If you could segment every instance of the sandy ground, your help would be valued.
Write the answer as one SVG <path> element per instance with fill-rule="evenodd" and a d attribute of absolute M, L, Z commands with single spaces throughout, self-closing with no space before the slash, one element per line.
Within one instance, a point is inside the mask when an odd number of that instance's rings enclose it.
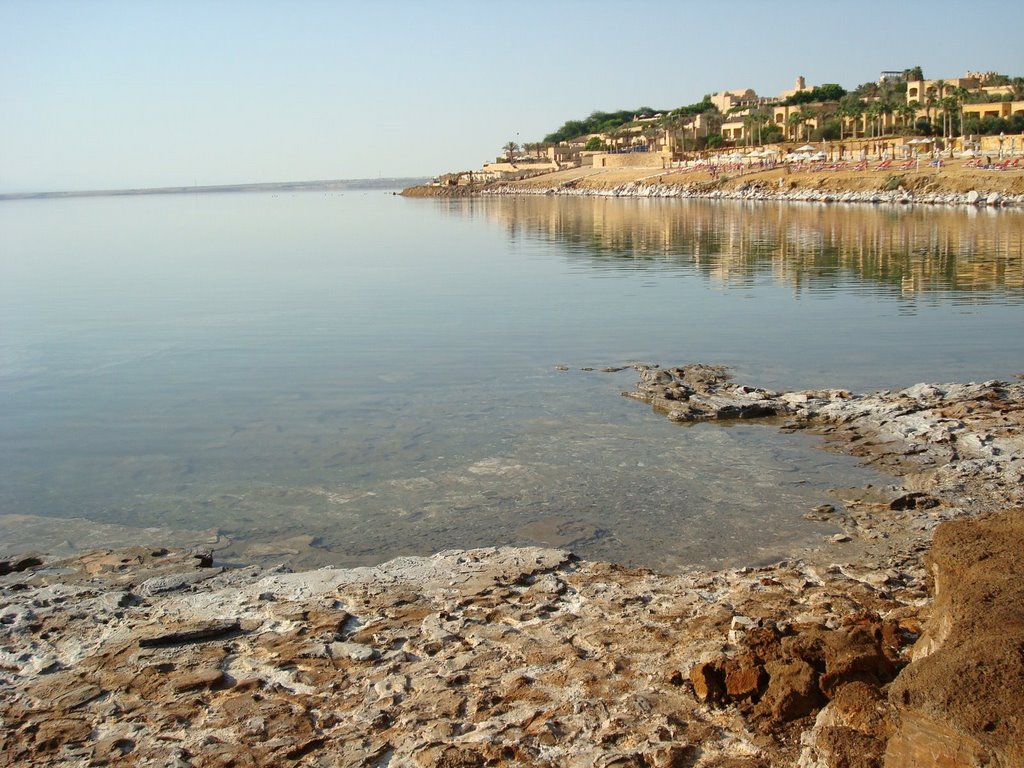
<path fill-rule="evenodd" d="M 734 188 L 742 184 L 758 183 L 774 188 L 790 189 L 812 188 L 833 191 L 868 191 L 882 189 L 895 182 L 906 189 L 922 192 L 952 192 L 963 193 L 975 190 L 1005 194 L 1024 194 L 1024 166 L 1001 171 L 967 166 L 965 160 L 955 159 L 936 169 L 925 163 L 907 170 L 901 170 L 901 163 L 895 162 L 888 168 L 877 170 L 879 161 L 869 162 L 867 169 L 813 170 L 819 166 L 735 169 L 723 171 L 716 181 L 707 170 L 632 168 L 599 169 L 579 168 L 546 174 L 513 183 L 522 188 L 547 188 L 566 184 L 585 188 L 608 189 L 629 183 L 672 184 L 718 184 L 724 189 Z"/>

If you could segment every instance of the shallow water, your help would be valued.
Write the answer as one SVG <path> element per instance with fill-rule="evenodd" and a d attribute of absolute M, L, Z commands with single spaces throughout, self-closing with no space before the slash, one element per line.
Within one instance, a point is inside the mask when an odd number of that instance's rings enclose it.
<path fill-rule="evenodd" d="M 225 558 L 285 560 L 295 565 L 375 563 L 400 554 L 507 543 L 568 545 L 581 555 L 663 569 L 770 560 L 833 531 L 800 516 L 833 488 L 885 480 L 848 459 L 815 450 L 815 440 L 760 424 L 676 426 L 617 393 L 632 386 L 634 374 L 580 371 L 634 361 L 727 363 L 746 381 L 767 386 L 877 388 L 940 380 L 1004 378 L 1024 368 L 1024 216 L 1016 212 L 635 200 L 550 199 L 407 200 L 381 193 L 306 193 L 4 201 L 0 211 L 0 549 L 219 538 Z"/>

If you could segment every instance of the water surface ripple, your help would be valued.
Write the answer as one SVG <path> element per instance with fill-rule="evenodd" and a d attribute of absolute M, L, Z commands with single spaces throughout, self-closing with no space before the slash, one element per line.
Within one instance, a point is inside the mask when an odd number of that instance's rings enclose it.
<path fill-rule="evenodd" d="M 579 370 L 636 361 L 725 363 L 751 383 L 779 387 L 892 388 L 920 381 L 1003 379 L 1024 368 L 1024 217 L 1018 212 L 693 201 L 544 198 L 409 200 L 372 191 L 4 201 L 0 214 L 0 550 L 35 547 L 59 551 L 98 545 L 220 539 L 224 559 L 282 561 L 298 566 L 364 564 L 452 547 L 537 543 L 569 546 L 581 555 L 664 569 L 771 560 L 834 531 L 801 518 L 807 508 L 831 499 L 827 488 L 887 480 L 815 447 L 814 440 L 759 424 L 676 426 L 617 393 L 633 384 L 632 371 L 609 374 Z"/>

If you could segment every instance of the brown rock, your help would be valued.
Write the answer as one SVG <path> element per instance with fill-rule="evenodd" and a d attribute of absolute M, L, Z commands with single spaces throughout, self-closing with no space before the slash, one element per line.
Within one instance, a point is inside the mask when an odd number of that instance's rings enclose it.
<path fill-rule="evenodd" d="M 887 747 L 886 767 L 901 768 L 925 764 L 938 766 L 987 765 L 995 767 L 1024 766 L 1024 716 L 1014 693 L 1024 690 L 1024 563 L 1024 511 L 1014 509 L 984 520 L 950 522 L 940 526 L 926 560 L 935 578 L 935 603 L 924 634 L 914 648 L 914 662 L 901 673 L 890 689 L 890 699 L 897 710 L 898 728 Z"/>
<path fill-rule="evenodd" d="M 860 681 L 877 684 L 889 683 L 895 676 L 896 668 L 881 648 L 881 628 L 877 625 L 871 628 L 860 626 L 839 629 L 826 635 L 824 644 L 826 668 L 820 679 L 821 690 L 829 698 L 834 698 L 839 687 L 851 682 Z"/>
<path fill-rule="evenodd" d="M 709 703 L 719 703 L 725 700 L 725 676 L 723 670 L 715 663 L 708 662 L 695 665 L 691 670 L 690 677 L 695 693 L 699 700 Z"/>
<path fill-rule="evenodd" d="M 757 663 L 756 658 L 751 654 L 746 654 L 738 659 L 730 660 L 725 669 L 725 685 L 726 693 L 730 699 L 735 700 L 756 697 L 768 682 L 768 676 L 763 666 Z"/>
<path fill-rule="evenodd" d="M 224 674 L 220 669 L 212 668 L 208 668 L 186 674 L 181 676 L 174 680 L 172 684 L 173 691 L 182 692 L 204 688 L 214 687 L 224 681 Z"/>
<path fill-rule="evenodd" d="M 825 700 L 818 687 L 818 674 L 809 664 L 798 659 L 782 662 L 770 662 L 765 666 L 769 677 L 768 686 L 758 706 L 758 711 L 777 722 L 784 722 L 805 717 L 824 704 Z"/>
<path fill-rule="evenodd" d="M 694 746 L 687 744 L 674 744 L 666 746 L 659 747 L 644 755 L 646 763 L 651 768 L 688 768 L 692 766 L 697 751 Z"/>

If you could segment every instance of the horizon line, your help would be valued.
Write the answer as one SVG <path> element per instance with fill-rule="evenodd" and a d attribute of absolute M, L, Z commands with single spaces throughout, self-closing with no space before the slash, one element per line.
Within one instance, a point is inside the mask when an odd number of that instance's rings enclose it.
<path fill-rule="evenodd" d="M 226 192 L 241 191 L 256 191 L 262 189 L 317 189 L 342 188 L 360 183 L 375 186 L 384 186 L 391 182 L 402 181 L 417 181 L 432 178 L 428 176 L 389 177 L 261 182 L 246 182 L 229 184 L 125 188 L 107 189 L 0 193 L 0 200 L 117 196 Z"/>

